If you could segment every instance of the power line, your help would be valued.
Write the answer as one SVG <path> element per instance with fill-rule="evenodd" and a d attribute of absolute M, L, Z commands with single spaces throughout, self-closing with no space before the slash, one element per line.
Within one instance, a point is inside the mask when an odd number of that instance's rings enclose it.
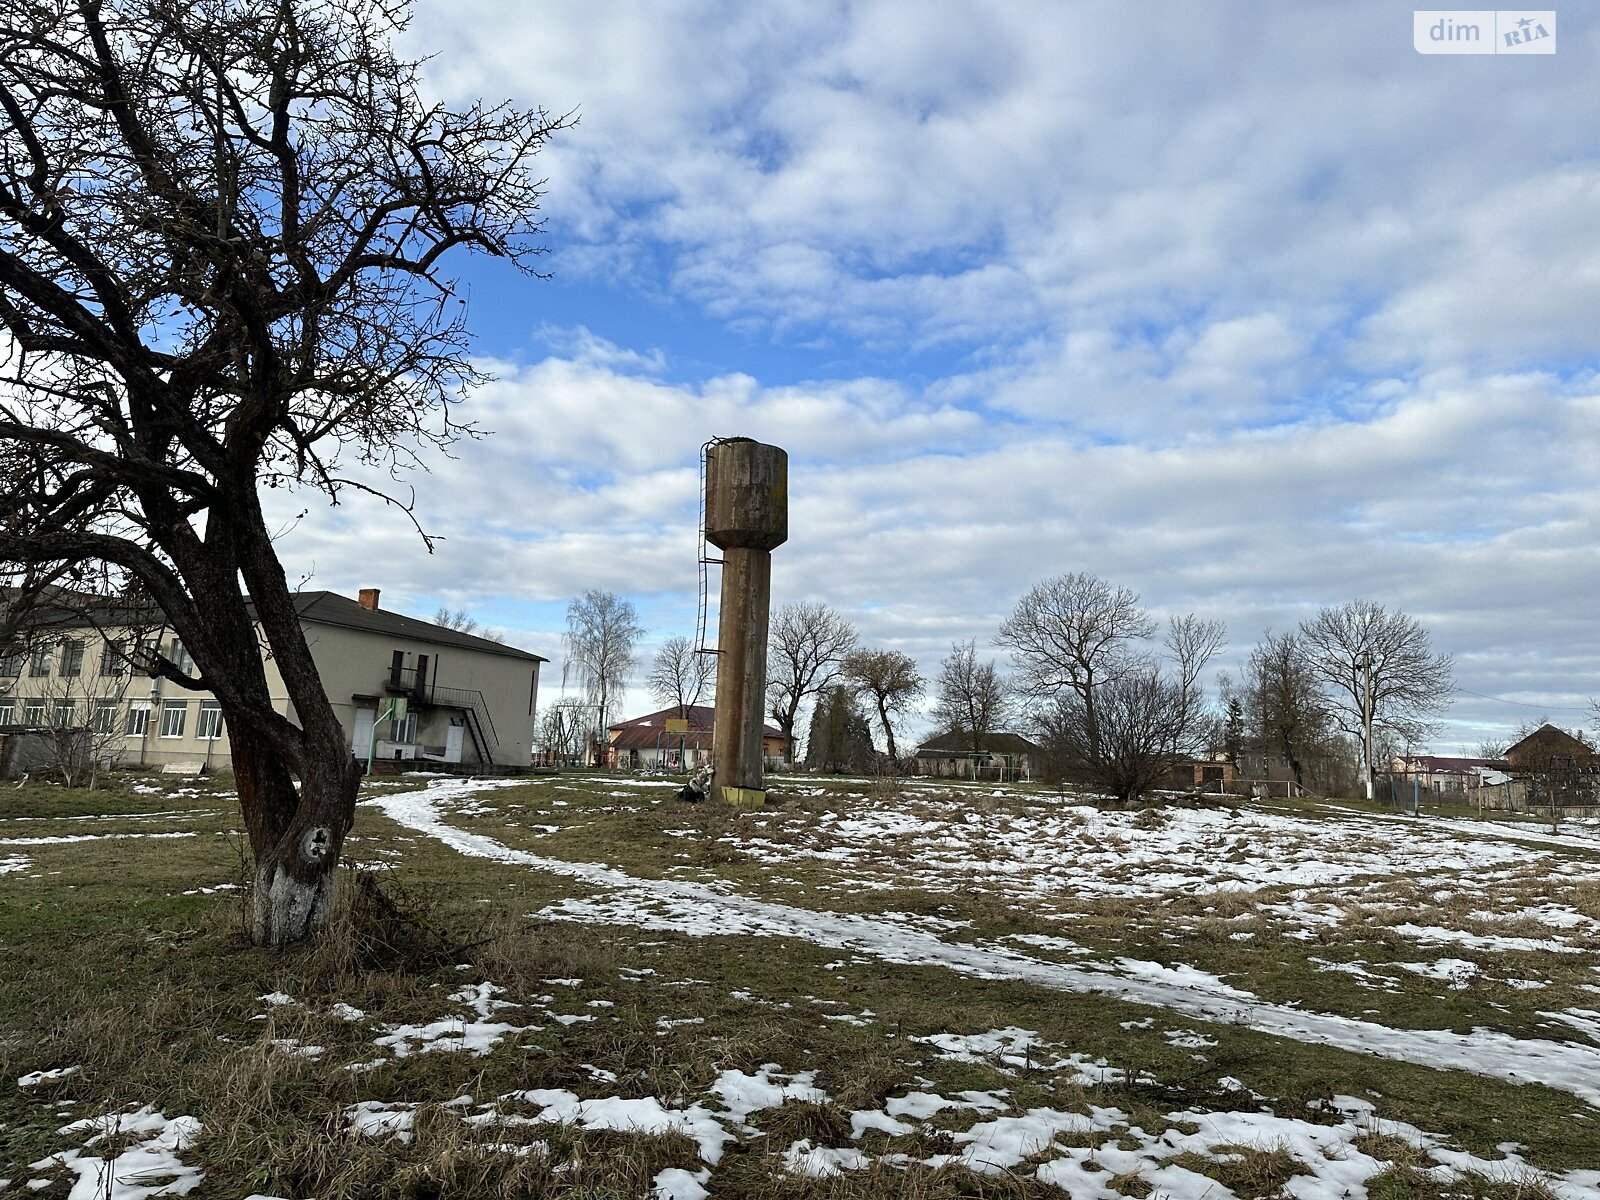
<path fill-rule="evenodd" d="M 1490 696 L 1457 686 L 1456 692 L 1502 704 L 1552 711 L 1589 712 L 1589 708 L 1581 706 L 1560 706 L 1522 702 Z"/>

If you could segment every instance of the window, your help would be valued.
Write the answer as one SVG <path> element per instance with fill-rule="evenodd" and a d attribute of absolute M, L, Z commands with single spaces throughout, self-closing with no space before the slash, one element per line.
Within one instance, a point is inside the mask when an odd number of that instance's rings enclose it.
<path fill-rule="evenodd" d="M 51 652 L 48 644 L 40 644 L 33 649 L 31 657 L 29 674 L 33 677 L 43 677 L 50 675 L 51 663 Z"/>
<path fill-rule="evenodd" d="M 216 740 L 221 738 L 223 730 L 223 722 L 220 704 L 213 700 L 199 701 L 196 731 L 196 737 L 200 740 Z"/>
<path fill-rule="evenodd" d="M 414 742 L 417 728 L 417 714 L 412 712 L 395 721 L 389 739 L 392 743 L 409 744 Z"/>
<path fill-rule="evenodd" d="M 185 729 L 188 702 L 183 700 L 165 700 L 162 704 L 160 727 L 160 738 L 182 738 Z"/>
<path fill-rule="evenodd" d="M 14 702 L 10 700 L 0 700 L 0 726 L 9 725 L 13 723 L 15 710 Z"/>
<path fill-rule="evenodd" d="M 175 638 L 171 641 L 168 656 L 171 662 L 182 672 L 192 675 L 194 671 L 194 661 L 184 647 L 179 639 Z"/>
<path fill-rule="evenodd" d="M 99 665 L 99 674 L 103 677 L 118 677 L 126 674 L 126 651 L 127 643 L 122 639 L 106 641 L 102 646 Z"/>
<path fill-rule="evenodd" d="M 23 724 L 36 727 L 43 726 L 44 722 L 45 707 L 43 699 L 32 698 L 25 701 L 23 712 Z"/>
<path fill-rule="evenodd" d="M 73 700 L 55 700 L 53 714 L 53 725 L 58 728 L 70 728 L 74 722 L 76 704 Z"/>
<path fill-rule="evenodd" d="M 63 677 L 75 677 L 81 674 L 84 649 L 84 643 L 80 640 L 62 640 L 61 649 L 62 654 L 60 672 Z"/>
<path fill-rule="evenodd" d="M 24 656 L 22 649 L 15 647 L 8 647 L 0 656 L 0 677 L 18 677 L 21 673 Z"/>
<path fill-rule="evenodd" d="M 150 701 L 131 701 L 129 707 L 126 726 L 126 736 L 133 737 L 144 737 L 148 731 L 151 706 Z"/>
<path fill-rule="evenodd" d="M 116 728 L 117 716 L 121 706 L 119 701 L 113 700 L 98 700 L 96 704 L 93 722 L 94 732 L 98 734 L 113 734 Z"/>

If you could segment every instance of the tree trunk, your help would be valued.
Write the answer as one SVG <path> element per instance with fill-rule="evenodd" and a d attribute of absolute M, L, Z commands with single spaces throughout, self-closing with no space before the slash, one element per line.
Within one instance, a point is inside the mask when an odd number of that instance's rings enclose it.
<path fill-rule="evenodd" d="M 889 715 L 880 697 L 878 704 L 878 710 L 885 733 L 889 760 L 894 771 L 898 774 L 899 768 L 895 742 Z"/>
<path fill-rule="evenodd" d="M 795 760 L 795 749 L 794 726 L 798 707 L 797 705 L 786 713 L 775 713 L 774 716 L 778 723 L 783 740 L 783 752 L 785 766 L 792 770 Z"/>
<path fill-rule="evenodd" d="M 301 940 L 326 919 L 331 905 L 337 864 L 344 839 L 353 822 L 361 770 L 316 669 L 289 587 L 272 547 L 256 493 L 248 489 L 235 496 L 233 506 L 214 508 L 207 532 L 214 544 L 226 543 L 253 600 L 249 611 L 235 586 L 229 603 L 214 603 L 201 617 L 209 637 L 202 643 L 206 657 L 224 668 L 216 674 L 230 683 L 226 694 L 217 694 L 227 720 L 235 776 L 255 864 L 252 941 L 271 947 Z M 264 635 L 300 727 L 296 728 L 275 712 L 261 658 Z M 223 582 L 202 580 L 220 594 Z"/>
<path fill-rule="evenodd" d="M 235 726 L 230 731 L 233 765 L 256 868 L 253 897 L 252 938 L 256 945 L 275 946 L 301 940 L 327 917 L 333 894 L 336 870 L 343 841 L 351 826 L 360 779 L 359 764 L 348 754 L 330 762 L 320 756 L 310 755 L 298 790 L 292 776 L 263 737 Z"/>

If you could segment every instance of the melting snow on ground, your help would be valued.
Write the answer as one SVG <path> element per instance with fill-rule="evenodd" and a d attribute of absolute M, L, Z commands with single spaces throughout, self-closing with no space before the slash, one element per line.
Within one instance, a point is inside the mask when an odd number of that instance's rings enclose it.
<path fill-rule="evenodd" d="M 1516 1038 L 1493 1030 L 1395 1029 L 1373 1022 L 1268 1003 L 1200 971 L 1124 958 L 1110 964 L 1047 962 L 993 946 L 943 940 L 935 934 L 868 917 L 811 910 L 747 898 L 720 886 L 638 878 L 604 865 L 569 862 L 514 849 L 486 836 L 451 826 L 443 817 L 444 806 L 509 783 L 490 779 L 432 783 L 427 789 L 367 800 L 399 823 L 468 854 L 575 878 L 603 890 L 598 900 L 568 900 L 540 912 L 543 917 L 675 931 L 696 936 L 741 935 L 791 937 L 892 962 L 937 966 L 982 978 L 1011 978 L 1058 990 L 1100 994 L 1177 1011 L 1194 1018 L 1249 1027 L 1273 1034 L 1433 1067 L 1461 1069 L 1518 1083 L 1534 1081 L 1568 1091 L 1600 1107 L 1600 1048 L 1572 1042 Z M 1465 866 L 1530 854 L 1526 849 L 1486 840 L 1473 844 L 1415 838 L 1414 825 L 1376 820 L 1357 822 L 1358 830 L 1377 831 L 1389 838 L 1390 850 L 1420 871 L 1440 862 Z M 1312 862 L 1309 832 L 1316 822 L 1247 810 L 1246 816 L 1260 827 L 1282 824 L 1308 827 L 1308 846 L 1301 858 L 1274 867 L 1269 857 L 1254 860 L 1265 873 L 1325 870 Z M 1332 873 L 1377 868 L 1377 850 L 1330 850 Z M 1177 810 L 1172 823 L 1220 837 L 1225 813 Z M 971 841 L 956 840 L 981 858 L 983 821 L 975 819 Z M 1076 869 L 1055 850 L 1051 870 L 1058 874 Z M 908 818 L 892 811 L 875 815 L 891 826 Z"/>
<path fill-rule="evenodd" d="M 1600 1198 L 1600 1171 L 1580 1170 L 1553 1177 L 1533 1171 L 1509 1143 L 1500 1159 L 1485 1160 L 1450 1147 L 1442 1138 L 1402 1122 L 1380 1120 L 1370 1101 L 1337 1096 L 1319 1123 L 1277 1116 L 1269 1111 L 1211 1111 L 1195 1108 L 1167 1113 L 1161 1130 L 1149 1132 L 1118 1108 L 1094 1105 L 1059 1110 L 1041 1105 L 1013 1113 L 1005 1092 L 965 1091 L 951 1097 L 921 1089 L 889 1098 L 882 1108 L 852 1111 L 850 1139 L 833 1145 L 802 1139 L 769 1148 L 791 1173 L 824 1178 L 874 1166 L 957 1166 L 983 1174 L 1028 1173 L 1077 1197 L 1123 1200 L 1128 1178 L 1139 1177 L 1164 1196 L 1195 1198 L 1228 1194 L 1214 1178 L 1192 1168 L 1208 1162 L 1224 1164 L 1243 1147 L 1286 1151 L 1294 1161 L 1284 1192 L 1304 1200 L 1336 1200 L 1365 1194 L 1365 1183 L 1393 1166 L 1386 1152 L 1401 1144 L 1423 1161 L 1425 1173 L 1440 1186 L 1473 1175 L 1493 1182 L 1526 1183 L 1537 1178 L 1564 1200 Z M 498 1132 L 512 1126 L 558 1125 L 647 1136 L 678 1132 L 695 1142 L 703 1169 L 669 1168 L 655 1178 L 655 1195 L 673 1200 L 703 1198 L 729 1143 L 762 1137 L 751 1117 L 791 1102 L 819 1103 L 831 1100 L 806 1073 L 787 1075 L 768 1063 L 753 1074 L 725 1070 L 695 1103 L 670 1105 L 654 1097 L 582 1096 L 564 1089 L 532 1089 L 481 1102 L 464 1094 L 444 1104 L 501 1151 L 546 1154 L 545 1142 L 503 1142 Z M 948 1058 L 1072 1065 L 1085 1057 L 1042 1042 L 1032 1030 L 1010 1029 L 922 1038 Z M 365 1101 L 345 1109 L 348 1128 L 362 1136 L 410 1140 L 417 1105 Z M 926 1133 L 944 1138 L 950 1149 L 916 1156 L 885 1140 Z M 950 1119 L 965 1112 L 967 1124 Z"/>
<path fill-rule="evenodd" d="M 186 1195 L 202 1183 L 201 1171 L 182 1162 L 180 1152 L 195 1141 L 202 1129 L 198 1120 L 188 1116 L 169 1118 L 149 1105 L 130 1112 L 115 1113 L 77 1121 L 62 1127 L 59 1132 L 65 1136 L 89 1135 L 78 1148 L 61 1151 L 28 1165 L 47 1184 L 51 1173 L 64 1169 L 74 1177 L 67 1200 L 145 1200 L 149 1197 Z"/>

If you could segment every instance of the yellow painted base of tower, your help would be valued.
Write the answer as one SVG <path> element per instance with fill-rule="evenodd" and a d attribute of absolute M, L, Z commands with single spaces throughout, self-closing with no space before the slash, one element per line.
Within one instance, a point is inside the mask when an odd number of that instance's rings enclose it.
<path fill-rule="evenodd" d="M 724 786 L 721 789 L 721 795 L 724 802 L 735 808 L 750 810 L 762 808 L 766 794 L 764 789 L 755 789 Z"/>

